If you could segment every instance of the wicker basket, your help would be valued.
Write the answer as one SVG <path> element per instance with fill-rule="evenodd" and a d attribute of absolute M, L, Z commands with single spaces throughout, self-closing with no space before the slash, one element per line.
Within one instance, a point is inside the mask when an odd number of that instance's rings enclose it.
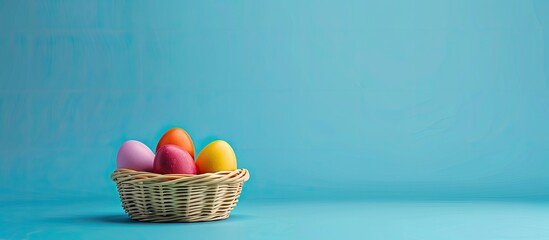
<path fill-rule="evenodd" d="M 228 171 L 196 175 L 176 174 L 160 174 L 123 169 L 117 169 L 111 176 L 112 180 L 116 182 L 117 187 L 124 209 L 131 219 L 139 221 L 154 222 L 191 222 L 219 220 L 228 218 L 231 210 L 235 207 L 241 192 L 243 183 L 249 179 L 249 172 L 245 169 L 238 169 L 234 171 Z"/>

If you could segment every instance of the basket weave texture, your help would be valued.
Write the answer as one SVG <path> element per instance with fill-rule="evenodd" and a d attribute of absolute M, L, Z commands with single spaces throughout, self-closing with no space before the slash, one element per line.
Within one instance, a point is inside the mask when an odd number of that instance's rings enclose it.
<path fill-rule="evenodd" d="M 132 220 L 151 222 L 191 222 L 219 220 L 228 218 L 231 210 L 235 207 L 241 192 L 243 183 L 249 179 L 249 172 L 245 169 L 238 169 L 234 171 L 227 171 L 197 175 L 179 174 L 160 174 L 123 169 L 118 169 L 112 173 L 111 178 L 116 184 L 124 210 Z"/>

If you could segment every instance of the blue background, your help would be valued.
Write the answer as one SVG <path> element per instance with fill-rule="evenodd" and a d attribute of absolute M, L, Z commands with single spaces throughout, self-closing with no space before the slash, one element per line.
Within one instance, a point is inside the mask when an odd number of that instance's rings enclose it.
<path fill-rule="evenodd" d="M 153 149 L 163 132 L 172 127 L 182 127 L 190 133 L 198 150 L 214 139 L 226 139 L 235 149 L 240 167 L 249 169 L 253 177 L 245 186 L 240 206 L 272 202 L 365 201 L 369 199 L 396 200 L 545 200 L 549 195 L 549 1 L 400 1 L 0 1 L 0 198 L 12 212 L 6 224 L 19 224 L 29 217 L 20 213 L 33 206 L 48 206 L 54 202 L 106 201 L 105 206 L 121 213 L 115 188 L 109 177 L 115 166 L 116 151 L 123 142 L 130 139 L 142 141 Z M 19 232 L 32 231 L 31 223 L 28 229 L 13 229 L 7 237 L 20 238 Z M 9 204 L 28 207 L 21 211 Z"/>

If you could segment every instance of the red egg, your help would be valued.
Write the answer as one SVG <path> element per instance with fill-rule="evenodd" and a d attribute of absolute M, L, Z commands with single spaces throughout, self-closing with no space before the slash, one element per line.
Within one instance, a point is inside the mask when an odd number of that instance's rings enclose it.
<path fill-rule="evenodd" d="M 158 149 L 157 153 L 154 159 L 153 170 L 155 173 L 164 174 L 196 174 L 197 172 L 196 166 L 194 161 L 191 155 L 186 151 L 179 147 L 175 145 L 167 144 Z"/>

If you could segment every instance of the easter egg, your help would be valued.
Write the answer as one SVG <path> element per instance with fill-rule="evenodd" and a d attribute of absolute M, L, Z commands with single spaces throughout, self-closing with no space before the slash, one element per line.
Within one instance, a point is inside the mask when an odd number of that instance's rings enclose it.
<path fill-rule="evenodd" d="M 165 145 L 170 144 L 178 146 L 189 153 L 194 160 L 195 152 L 195 151 L 193 143 L 191 138 L 187 132 L 180 128 L 173 128 L 169 130 L 161 137 L 155 150 L 158 152 L 158 151 L 161 147 Z"/>
<path fill-rule="evenodd" d="M 116 160 L 117 168 L 126 168 L 139 171 L 146 171 L 151 172 L 153 169 L 153 164 L 155 156 L 151 149 L 144 144 L 138 141 L 134 140 L 129 140 L 122 144 L 118 152 Z"/>
<path fill-rule="evenodd" d="M 216 140 L 207 145 L 199 154 L 196 160 L 196 164 L 198 173 L 212 173 L 220 171 L 231 171 L 236 170 L 237 167 L 236 156 L 231 146 L 226 142 L 222 140 Z"/>
<path fill-rule="evenodd" d="M 175 145 L 169 144 L 163 146 L 158 150 L 155 158 L 154 159 L 153 172 L 161 174 L 196 174 L 197 172 L 196 166 L 194 161 L 190 154 L 186 151 Z"/>

